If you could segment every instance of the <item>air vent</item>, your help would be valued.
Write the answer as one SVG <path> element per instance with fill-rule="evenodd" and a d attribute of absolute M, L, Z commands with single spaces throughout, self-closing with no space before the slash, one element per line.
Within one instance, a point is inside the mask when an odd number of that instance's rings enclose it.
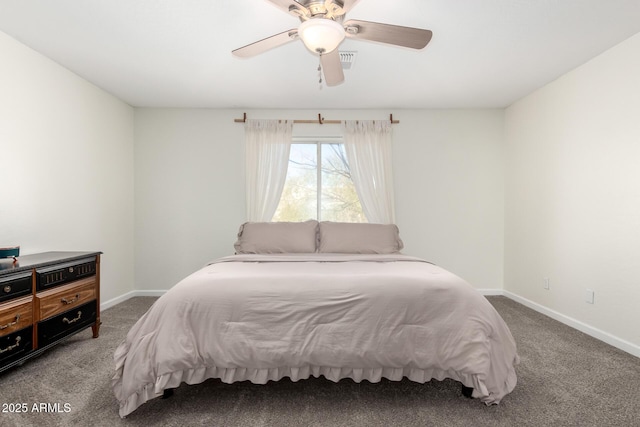
<path fill-rule="evenodd" d="M 339 54 L 342 67 L 345 70 L 352 68 L 355 61 L 356 55 L 357 57 L 357 52 L 355 51 L 340 51 Z"/>

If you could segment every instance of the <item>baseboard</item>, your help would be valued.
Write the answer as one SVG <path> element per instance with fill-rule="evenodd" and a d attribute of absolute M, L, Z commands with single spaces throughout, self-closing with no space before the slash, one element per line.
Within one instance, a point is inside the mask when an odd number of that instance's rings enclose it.
<path fill-rule="evenodd" d="M 107 301 L 102 301 L 100 305 L 100 311 L 105 310 L 129 299 L 135 297 L 143 296 L 148 297 L 158 297 L 166 293 L 166 290 L 135 290 L 124 294 L 118 297 L 111 299 Z"/>
<path fill-rule="evenodd" d="M 489 296 L 504 296 L 504 291 L 501 289 L 478 289 L 478 290 L 482 295 Z"/>
<path fill-rule="evenodd" d="M 511 292 L 500 289 L 477 289 L 480 293 L 486 296 L 504 296 L 549 317 L 617 348 L 635 356 L 640 358 L 640 346 L 619 338 L 613 335 L 539 304 Z M 131 298 L 141 296 L 158 297 L 166 293 L 166 290 L 135 290 L 100 304 L 102 310 L 112 307 Z"/>
<path fill-rule="evenodd" d="M 503 290 L 501 294 L 523 305 L 549 317 L 573 328 L 615 347 L 637 357 L 640 357 L 640 346 L 634 344 L 580 321 L 539 304 L 513 293 Z"/>

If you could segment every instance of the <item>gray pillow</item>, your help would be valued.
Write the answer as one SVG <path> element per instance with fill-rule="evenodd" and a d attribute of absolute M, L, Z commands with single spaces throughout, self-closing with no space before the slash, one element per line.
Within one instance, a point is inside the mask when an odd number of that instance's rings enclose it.
<path fill-rule="evenodd" d="M 313 220 L 302 222 L 248 222 L 241 225 L 238 234 L 238 239 L 234 245 L 237 254 L 263 254 L 286 253 L 312 253 L 316 252 L 317 242 L 318 222 Z"/>
<path fill-rule="evenodd" d="M 399 253 L 404 246 L 402 241 L 399 236 L 399 232 L 398 227 L 394 224 L 349 223 L 348 223 L 322 221 L 319 225 L 319 252 L 330 253 L 382 254 Z"/>

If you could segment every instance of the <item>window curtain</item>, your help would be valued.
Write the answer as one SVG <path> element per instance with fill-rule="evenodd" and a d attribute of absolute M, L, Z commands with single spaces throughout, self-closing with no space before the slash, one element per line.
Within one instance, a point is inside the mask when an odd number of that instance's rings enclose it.
<path fill-rule="evenodd" d="M 394 195 L 392 178 L 391 125 L 390 121 L 343 121 L 344 144 L 353 182 L 367 220 L 372 223 L 395 223 Z"/>
<path fill-rule="evenodd" d="M 245 124 L 246 187 L 246 198 L 247 220 L 255 222 L 271 221 L 279 203 L 286 177 L 292 138 L 292 132 L 293 122 L 281 120 L 247 120 Z"/>

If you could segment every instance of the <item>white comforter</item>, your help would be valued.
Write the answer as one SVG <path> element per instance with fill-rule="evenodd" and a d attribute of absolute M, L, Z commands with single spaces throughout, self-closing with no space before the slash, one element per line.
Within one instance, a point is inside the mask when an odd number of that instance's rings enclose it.
<path fill-rule="evenodd" d="M 182 383 L 197 384 L 211 377 L 228 383 L 245 380 L 260 384 L 290 376 L 293 381 L 320 375 L 334 381 L 344 378 L 377 382 L 383 377 L 396 381 L 405 377 L 418 382 L 450 378 L 474 388 L 473 396 L 488 404 L 497 403 L 517 384 L 514 366 L 518 361 L 515 344 L 507 325 L 487 300 L 467 283 L 448 271 L 419 259 L 402 255 L 342 255 L 309 254 L 305 255 L 239 255 L 219 259 L 184 279 L 162 296 L 132 328 L 115 352 L 116 371 L 112 387 L 120 404 L 120 415 L 125 416 L 145 402 Z"/>

